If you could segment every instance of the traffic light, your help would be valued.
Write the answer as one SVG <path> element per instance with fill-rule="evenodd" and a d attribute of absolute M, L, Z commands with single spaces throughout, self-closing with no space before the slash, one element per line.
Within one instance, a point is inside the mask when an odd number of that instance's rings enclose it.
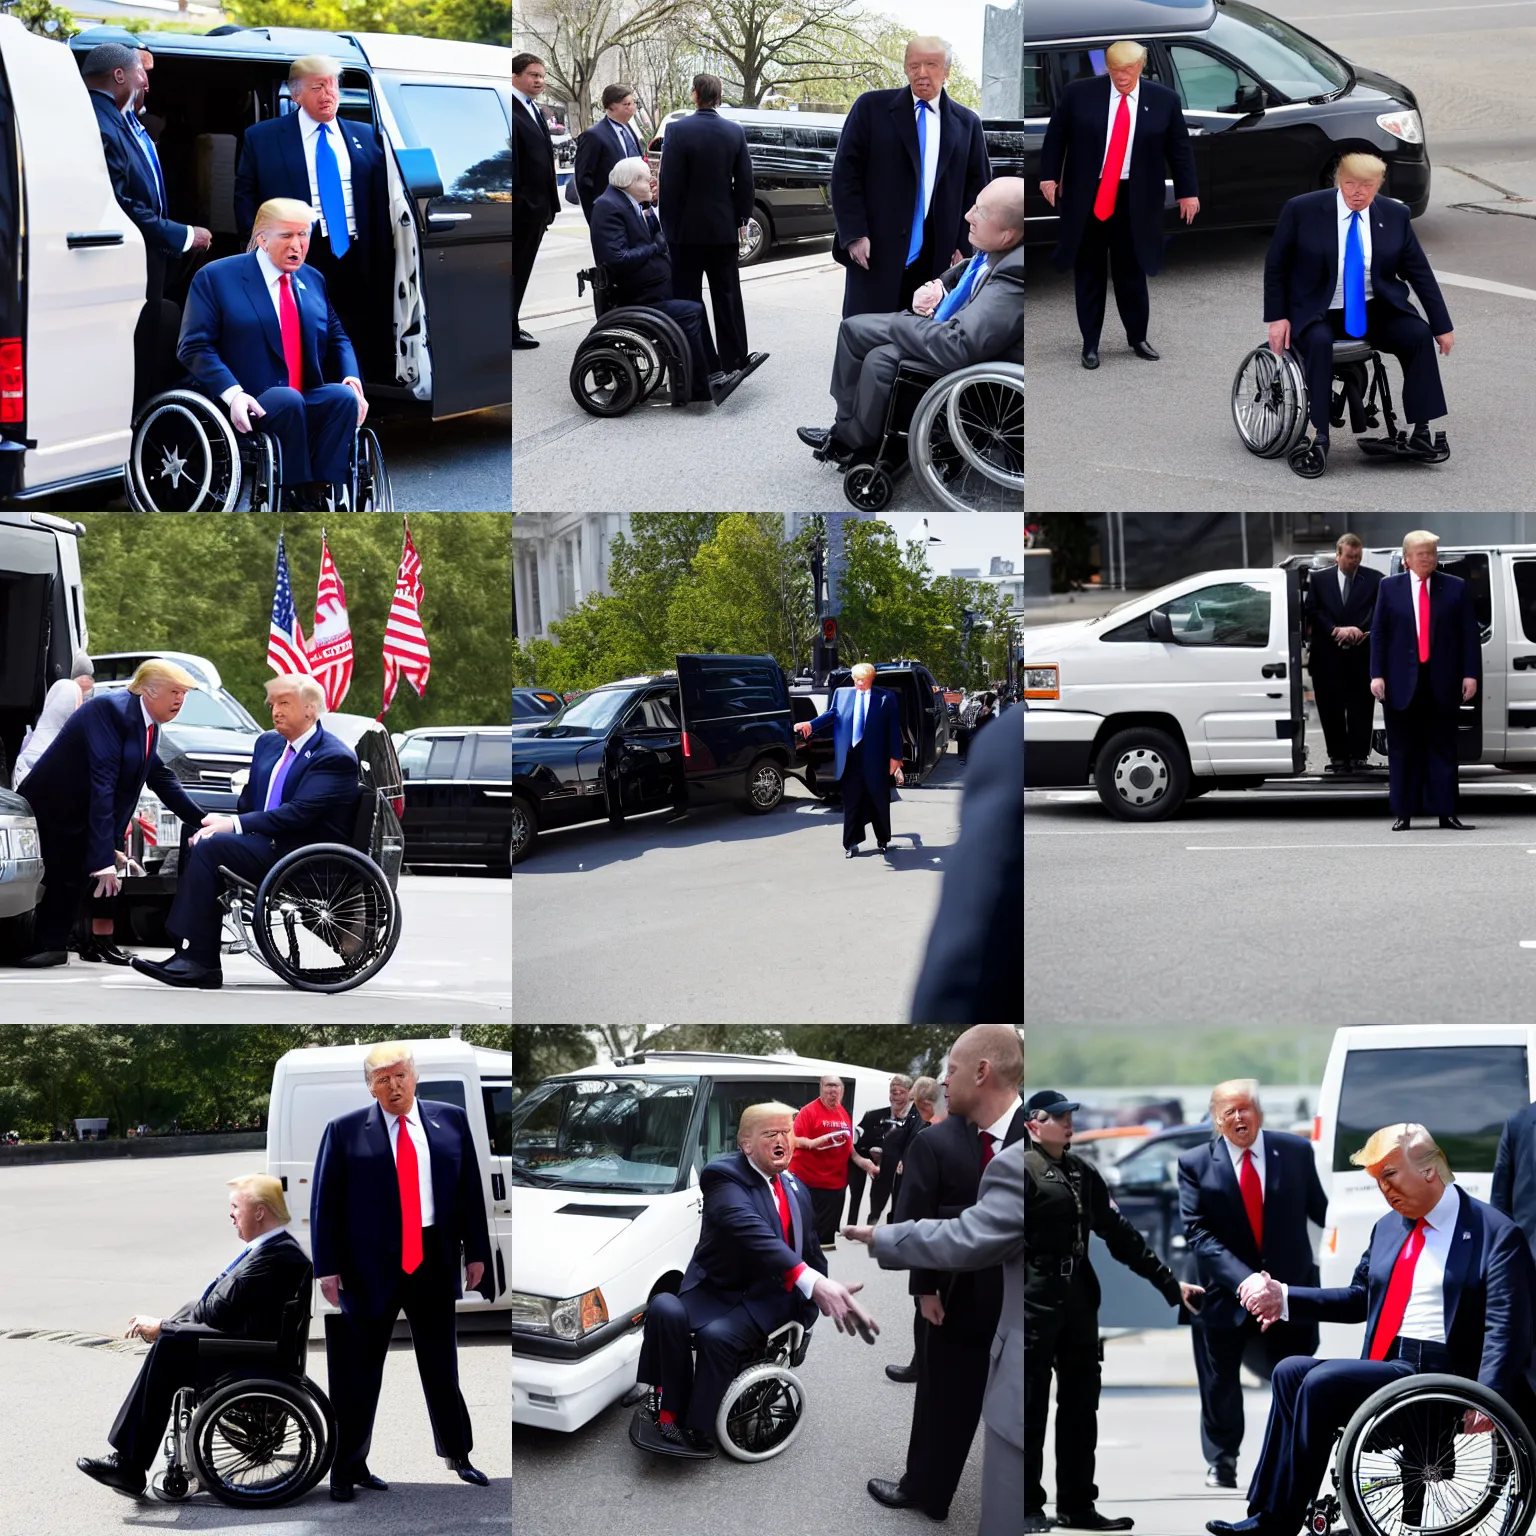
<path fill-rule="evenodd" d="M 822 624 L 822 634 L 823 642 L 828 646 L 835 646 L 837 639 L 837 621 L 835 617 L 826 617 Z"/>

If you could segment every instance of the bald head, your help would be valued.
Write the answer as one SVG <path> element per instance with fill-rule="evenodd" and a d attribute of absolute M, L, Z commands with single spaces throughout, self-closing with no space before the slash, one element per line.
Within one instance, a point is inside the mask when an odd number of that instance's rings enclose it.
<path fill-rule="evenodd" d="M 1022 177 L 1002 176 L 993 179 L 979 193 L 973 206 L 966 214 L 973 249 L 991 254 L 1002 254 L 1022 244 L 1024 233 L 1024 181 Z"/>
<path fill-rule="evenodd" d="M 1023 1063 L 1022 1045 L 1017 1029 L 1006 1025 L 977 1025 L 965 1031 L 950 1048 L 945 1090 L 949 1110 L 984 1128 L 994 1123 L 1017 1097 L 1022 1079 Z"/>

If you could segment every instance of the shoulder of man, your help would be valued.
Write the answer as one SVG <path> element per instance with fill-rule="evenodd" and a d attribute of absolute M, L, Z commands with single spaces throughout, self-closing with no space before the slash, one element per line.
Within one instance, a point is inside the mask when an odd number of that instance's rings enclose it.
<path fill-rule="evenodd" d="M 373 1111 L 375 1105 L 370 1105 L 332 1117 L 327 1128 L 339 1135 L 345 1135 L 361 1127 Z"/>

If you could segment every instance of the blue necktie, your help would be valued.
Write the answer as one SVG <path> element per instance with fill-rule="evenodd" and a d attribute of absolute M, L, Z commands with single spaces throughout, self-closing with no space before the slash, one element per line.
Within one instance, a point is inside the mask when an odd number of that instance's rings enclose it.
<path fill-rule="evenodd" d="M 917 131 L 919 151 L 916 199 L 912 230 L 906 262 L 909 267 L 916 259 L 922 249 L 925 212 L 925 170 L 927 133 L 926 124 L 929 107 L 927 102 L 919 98 L 917 102 Z"/>
<path fill-rule="evenodd" d="M 315 147 L 315 170 L 322 211 L 326 221 L 329 241 L 334 256 L 339 259 L 345 255 L 350 246 L 345 207 L 345 200 L 338 163 L 329 136 L 329 125 L 321 123 Z"/>
<path fill-rule="evenodd" d="M 1345 330 L 1351 337 L 1362 337 L 1366 332 L 1365 269 L 1359 211 L 1352 211 L 1350 225 L 1346 238 L 1343 288 Z"/>
<path fill-rule="evenodd" d="M 167 200 L 162 170 L 153 141 L 135 115 L 130 112 L 125 117 L 140 149 L 146 157 L 152 170 L 157 193 L 157 212 L 163 217 L 167 207 Z"/>
<path fill-rule="evenodd" d="M 986 255 L 977 252 L 971 259 L 959 282 L 947 293 L 932 317 L 937 321 L 947 320 L 967 303 L 973 290 L 987 268 Z"/>
<path fill-rule="evenodd" d="M 286 748 L 269 784 L 264 810 L 270 810 L 282 803 L 281 795 L 284 782 L 291 764 L 295 756 L 293 747 L 290 743 Z"/>
<path fill-rule="evenodd" d="M 205 1289 L 201 1299 L 205 1301 L 220 1282 L 251 1250 L 249 1246 L 244 1249 L 226 1267 Z"/>
<path fill-rule="evenodd" d="M 858 746 L 862 740 L 868 695 L 866 691 L 859 691 L 856 696 L 855 723 L 853 737 L 853 746 Z"/>

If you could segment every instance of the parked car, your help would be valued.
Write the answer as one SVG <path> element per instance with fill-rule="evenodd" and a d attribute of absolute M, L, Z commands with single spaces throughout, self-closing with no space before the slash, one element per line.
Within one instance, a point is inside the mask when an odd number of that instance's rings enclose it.
<path fill-rule="evenodd" d="M 708 655 L 678 655 L 676 671 L 633 677 L 588 691 L 545 725 L 512 729 L 512 864 L 525 860 L 542 831 L 607 818 L 615 821 L 685 802 L 734 801 L 754 815 L 773 811 L 783 799 L 785 777 L 800 775 L 787 681 L 780 665 L 772 656 Z"/>
<path fill-rule="evenodd" d="M 525 688 L 513 688 L 512 693 L 512 707 L 511 720 L 514 725 L 528 723 L 544 723 L 561 709 L 565 701 L 560 694 L 544 690 Z"/>
<path fill-rule="evenodd" d="M 1243 0 L 1029 0 L 1024 19 L 1024 172 L 1026 180 L 1026 243 L 1055 242 L 1059 217 L 1039 191 L 1041 150 L 1052 111 L 1066 85 L 1105 73 L 1104 49 L 1119 38 L 1140 41 L 1149 51 L 1142 76 L 1178 92 L 1196 163 L 1201 206 L 1196 229 L 1274 225 L 1286 200 L 1331 184 L 1340 155 L 1359 149 L 1378 154 L 1388 165 L 1385 194 L 1406 203 L 1415 218 L 1429 205 L 1431 166 L 1415 92 L 1386 74 L 1358 65 L 1289 23 Z M 1165 229 L 1171 233 L 1182 229 L 1169 178 L 1165 198 Z"/>
<path fill-rule="evenodd" d="M 41 896 L 43 866 L 37 821 L 27 801 L 17 793 L 0 787 L 0 958 L 8 959 L 30 951 L 33 915 Z"/>
<path fill-rule="evenodd" d="M 413 867 L 440 864 L 485 866 L 498 871 L 511 868 L 512 732 L 507 726 L 427 727 L 405 733 L 398 752 L 404 783 L 407 864 Z"/>

